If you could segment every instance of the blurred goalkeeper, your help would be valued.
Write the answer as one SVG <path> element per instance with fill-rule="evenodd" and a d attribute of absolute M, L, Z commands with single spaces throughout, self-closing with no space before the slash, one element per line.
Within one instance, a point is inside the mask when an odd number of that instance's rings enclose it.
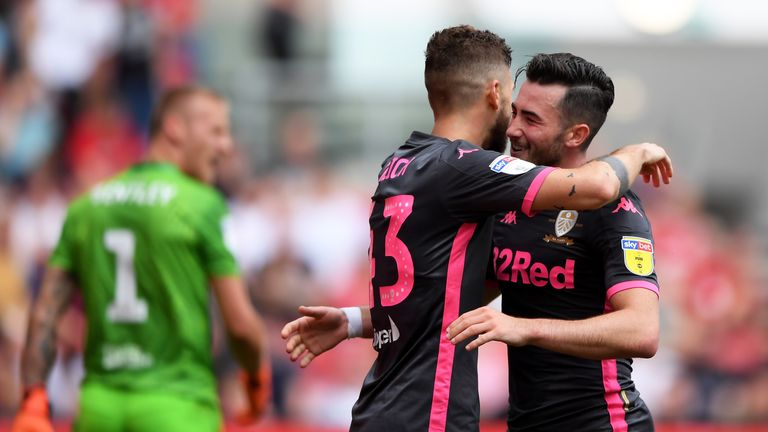
<path fill-rule="evenodd" d="M 248 393 L 248 410 L 241 419 L 256 420 L 264 411 L 269 399 L 270 377 L 265 350 L 266 338 L 263 324 L 250 303 L 235 260 L 224 240 L 223 225 L 228 210 L 222 197 L 211 185 L 218 161 L 232 149 L 227 102 L 211 90 L 201 87 L 182 87 L 166 93 L 160 101 L 152 118 L 150 147 L 146 159 L 98 186 L 70 204 L 61 237 L 50 258 L 41 293 L 33 306 L 22 361 L 24 399 L 11 431 L 51 431 L 50 408 L 46 393 L 46 379 L 55 358 L 57 322 L 79 288 L 88 321 L 85 355 L 85 377 L 81 385 L 80 408 L 73 427 L 74 431 L 221 431 L 222 418 L 212 366 L 209 285 L 217 299 L 234 354 L 243 368 L 241 377 Z"/>

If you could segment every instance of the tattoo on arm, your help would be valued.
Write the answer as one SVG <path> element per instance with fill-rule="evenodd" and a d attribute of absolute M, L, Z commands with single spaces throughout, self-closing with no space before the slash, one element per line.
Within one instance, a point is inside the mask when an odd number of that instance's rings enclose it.
<path fill-rule="evenodd" d="M 571 173 L 565 177 L 569 178 L 573 178 L 574 177 L 574 173 Z"/>
<path fill-rule="evenodd" d="M 629 184 L 628 173 L 626 168 L 623 162 L 617 158 L 612 156 L 607 156 L 596 159 L 599 161 L 602 161 L 608 164 L 612 169 L 616 175 L 620 183 L 619 196 L 623 195 L 629 188 Z"/>
<path fill-rule="evenodd" d="M 65 272 L 58 270 L 49 270 L 38 298 L 35 302 L 30 317 L 27 338 L 22 359 L 22 380 L 24 388 L 44 383 L 55 359 L 57 340 L 57 335 L 56 331 L 59 319 L 69 305 L 74 289 L 74 283 Z"/>
<path fill-rule="evenodd" d="M 575 185 L 572 185 L 572 188 L 570 192 L 569 193 L 569 197 L 574 195 L 576 194 L 576 190 Z"/>

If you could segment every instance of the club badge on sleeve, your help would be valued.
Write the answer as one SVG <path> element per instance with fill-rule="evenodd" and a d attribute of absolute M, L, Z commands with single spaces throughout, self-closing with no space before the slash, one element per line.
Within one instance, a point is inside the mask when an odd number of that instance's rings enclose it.
<path fill-rule="evenodd" d="M 624 253 L 624 260 L 626 268 L 634 274 L 641 276 L 648 276 L 654 271 L 653 248 L 653 244 L 651 240 L 639 237 L 623 236 L 621 240 L 621 246 Z"/>

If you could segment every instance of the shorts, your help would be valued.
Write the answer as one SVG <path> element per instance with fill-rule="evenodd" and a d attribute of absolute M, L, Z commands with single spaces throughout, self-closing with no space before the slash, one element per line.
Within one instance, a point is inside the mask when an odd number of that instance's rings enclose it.
<path fill-rule="evenodd" d="M 156 431 L 173 432 L 218 432 L 223 430 L 222 416 L 219 407 L 186 398 L 177 394 L 153 391 L 127 391 L 89 382 L 81 387 L 79 411 L 73 425 L 73 432 L 152 432 Z"/>

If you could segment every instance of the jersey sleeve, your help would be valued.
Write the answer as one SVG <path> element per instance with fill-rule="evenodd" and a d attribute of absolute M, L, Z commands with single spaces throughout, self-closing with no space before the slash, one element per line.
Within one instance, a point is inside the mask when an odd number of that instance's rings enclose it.
<path fill-rule="evenodd" d="M 48 259 L 48 264 L 53 267 L 59 268 L 70 272 L 74 270 L 74 264 L 76 237 L 75 227 L 81 202 L 79 200 L 74 202 L 69 206 L 59 237 L 58 241 L 51 253 Z"/>
<path fill-rule="evenodd" d="M 600 226 L 596 228 L 595 237 L 597 246 L 603 255 L 605 273 L 606 299 L 610 299 L 613 295 L 624 290 L 634 288 L 642 288 L 650 290 L 659 295 L 659 290 L 655 267 L 654 257 L 655 247 L 650 223 L 637 196 L 630 191 L 619 199 L 599 210 L 601 222 Z"/>
<path fill-rule="evenodd" d="M 225 240 L 225 224 L 227 219 L 228 211 L 225 202 L 218 194 L 214 193 L 208 200 L 208 204 L 203 213 L 203 217 L 198 228 L 201 238 L 201 246 L 203 257 L 203 263 L 206 273 L 210 276 L 234 276 L 239 275 L 239 267 L 235 258 L 233 252 Z"/>
<path fill-rule="evenodd" d="M 526 161 L 492 151 L 480 150 L 467 144 L 460 144 L 455 151 L 446 152 L 442 160 L 445 165 L 444 181 L 446 206 L 453 216 L 461 220 L 472 220 L 501 212 L 520 209 L 527 215 L 532 215 L 531 206 L 543 182 L 553 168 L 535 165 Z"/>

